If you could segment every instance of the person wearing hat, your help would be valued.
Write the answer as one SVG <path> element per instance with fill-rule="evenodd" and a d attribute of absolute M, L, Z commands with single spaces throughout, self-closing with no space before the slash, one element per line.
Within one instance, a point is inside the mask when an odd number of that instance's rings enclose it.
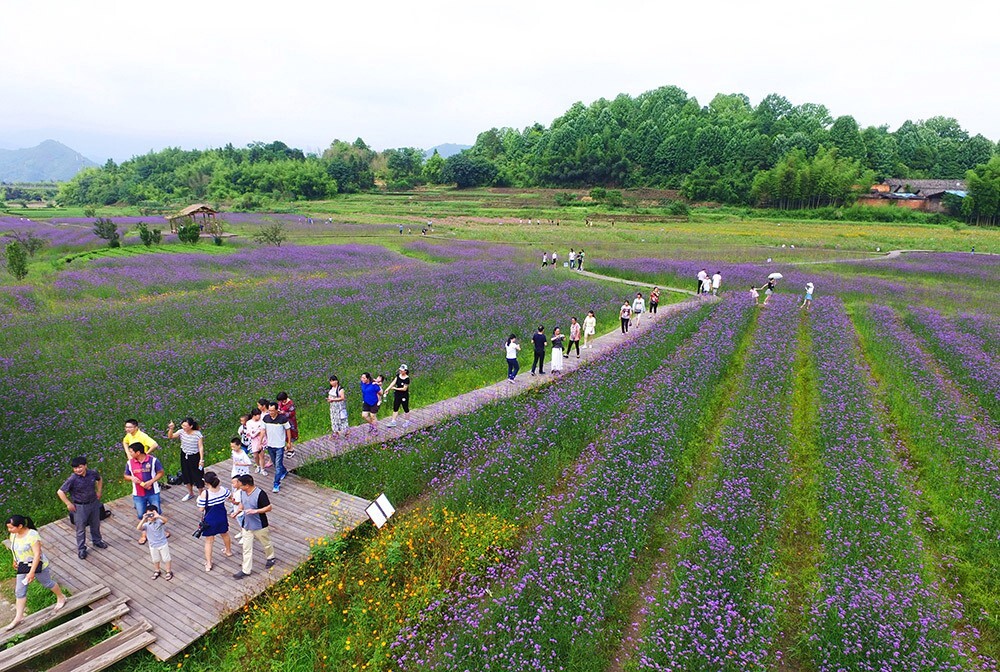
<path fill-rule="evenodd" d="M 404 420 L 403 427 L 407 427 L 411 424 L 409 420 L 409 394 L 410 378 L 408 374 L 408 368 L 406 364 L 401 364 L 397 374 L 390 385 L 390 388 L 393 392 L 393 412 L 388 427 L 396 427 L 396 419 L 401 406 L 404 413 Z"/>
<path fill-rule="evenodd" d="M 805 293 L 803 301 L 799 308 L 805 308 L 807 311 L 811 310 L 811 306 L 813 298 L 814 284 L 811 282 L 807 282 L 805 288 Z"/>

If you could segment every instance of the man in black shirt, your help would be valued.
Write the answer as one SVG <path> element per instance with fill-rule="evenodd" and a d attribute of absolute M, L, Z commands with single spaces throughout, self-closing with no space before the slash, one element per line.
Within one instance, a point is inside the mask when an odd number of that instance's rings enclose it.
<path fill-rule="evenodd" d="M 548 341 L 544 333 L 544 326 L 539 326 L 537 332 L 532 336 L 532 340 L 534 348 L 534 356 L 531 371 L 531 375 L 535 375 L 536 365 L 540 374 L 544 374 L 544 359 L 546 347 Z"/>
<path fill-rule="evenodd" d="M 97 471 L 88 469 L 86 458 L 81 456 L 72 459 L 71 463 L 73 472 L 56 493 L 67 507 L 75 525 L 78 554 L 81 559 L 85 559 L 87 555 L 86 538 L 86 527 L 90 527 L 93 545 L 101 550 L 107 548 L 107 544 L 103 541 L 100 529 L 101 494 L 103 485 L 101 477 Z"/>

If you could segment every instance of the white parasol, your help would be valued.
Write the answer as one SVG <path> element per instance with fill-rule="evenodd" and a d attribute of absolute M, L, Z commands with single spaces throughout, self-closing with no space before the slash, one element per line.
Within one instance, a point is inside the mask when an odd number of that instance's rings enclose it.
<path fill-rule="evenodd" d="M 772 279 L 776 280 L 784 278 L 782 274 L 777 272 L 775 272 L 768 275 L 768 279 Z"/>

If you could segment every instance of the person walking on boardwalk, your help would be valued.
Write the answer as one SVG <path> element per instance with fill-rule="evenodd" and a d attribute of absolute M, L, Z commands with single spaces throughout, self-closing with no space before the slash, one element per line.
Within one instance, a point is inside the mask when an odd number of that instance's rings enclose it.
<path fill-rule="evenodd" d="M 645 310 L 645 304 L 643 296 L 641 292 L 637 292 L 636 296 L 631 305 L 632 311 L 632 316 L 637 327 L 638 326 Z"/>
<path fill-rule="evenodd" d="M 181 431 L 175 432 L 175 425 L 173 421 L 169 421 L 167 439 L 179 438 L 181 445 L 181 475 L 182 483 L 187 486 L 188 491 L 180 501 L 188 501 L 194 497 L 194 485 L 200 486 L 203 481 L 204 455 L 203 437 L 198 424 L 193 418 L 188 417 L 181 422 Z"/>
<path fill-rule="evenodd" d="M 536 332 L 532 337 L 533 347 L 534 352 L 533 361 L 531 369 L 531 375 L 534 376 L 536 367 L 537 366 L 539 374 L 544 374 L 544 362 L 546 347 L 548 340 L 544 333 L 544 326 L 539 326 Z"/>
<path fill-rule="evenodd" d="M 567 358 L 575 346 L 576 349 L 576 355 L 578 360 L 580 357 L 580 342 L 581 326 L 575 317 L 571 317 L 571 322 L 569 335 L 568 346 L 565 354 Z"/>
<path fill-rule="evenodd" d="M 231 456 L 232 462 L 231 473 L 231 477 L 234 477 L 245 474 L 250 474 L 254 464 L 253 460 L 242 443 L 241 437 L 235 436 L 231 438 Z"/>
<path fill-rule="evenodd" d="M 378 430 L 377 423 L 377 414 L 379 403 L 380 387 L 373 381 L 370 373 L 366 372 L 361 375 L 360 382 L 360 386 L 362 397 L 362 419 L 369 424 L 369 434 L 377 434 Z"/>
<path fill-rule="evenodd" d="M 627 299 L 626 299 L 620 309 L 621 334 L 625 334 L 628 333 L 632 314 L 632 308 Z"/>
<path fill-rule="evenodd" d="M 346 403 L 346 397 L 344 389 L 341 385 L 337 376 L 331 375 L 329 378 L 329 389 L 327 394 L 327 398 L 329 405 L 331 427 L 332 433 L 335 438 L 339 438 L 342 432 L 345 438 L 348 436 L 349 428 L 348 411 Z"/>
<path fill-rule="evenodd" d="M 146 454 L 152 454 L 159 446 L 157 442 L 140 429 L 138 421 L 133 418 L 125 420 L 125 435 L 122 440 L 123 447 L 126 455 L 126 459 L 130 459 L 131 455 L 130 447 L 134 442 L 142 443 L 145 447 Z"/>
<path fill-rule="evenodd" d="M 155 505 L 149 504 L 137 527 L 149 541 L 149 548 L 154 570 L 151 580 L 157 580 L 161 575 L 161 561 L 165 572 L 164 578 L 168 581 L 173 579 L 171 559 L 165 526 L 167 518 L 162 516 Z"/>
<path fill-rule="evenodd" d="M 278 405 L 278 409 L 279 413 L 285 415 L 288 419 L 290 430 L 289 438 L 286 447 L 286 457 L 295 457 L 294 443 L 298 440 L 298 435 L 296 411 L 294 404 L 287 392 L 279 392 L 276 398 Z"/>
<path fill-rule="evenodd" d="M 13 556 L 13 566 L 16 572 L 15 583 L 15 616 L 3 631 L 13 630 L 24 618 L 26 610 L 28 585 L 35 580 L 55 594 L 57 600 L 53 611 L 59 611 L 65 606 L 66 600 L 59 585 L 51 575 L 48 558 L 43 552 L 41 538 L 31 518 L 21 515 L 12 515 L 6 522 L 10 545 Z"/>
<path fill-rule="evenodd" d="M 266 463 L 266 427 L 261 418 L 262 414 L 259 408 L 255 408 L 250 410 L 250 418 L 247 422 L 246 427 L 246 434 L 250 440 L 250 454 L 255 466 L 256 473 L 266 476 L 267 474 L 265 467 Z"/>
<path fill-rule="evenodd" d="M 205 473 L 205 488 L 199 496 L 197 502 L 197 507 L 204 512 L 202 538 L 204 542 L 205 570 L 207 572 L 213 568 L 213 556 L 214 540 L 215 536 L 221 536 L 224 546 L 224 556 L 233 557 L 229 532 L 229 523 L 225 504 L 229 500 L 231 493 L 229 489 L 221 485 L 220 480 L 215 472 L 210 471 Z"/>
<path fill-rule="evenodd" d="M 588 342 L 595 336 L 596 330 L 596 317 L 594 312 L 592 309 L 588 314 L 584 321 L 583 327 L 584 341 L 584 348 L 588 348 L 592 349 L 592 344 Z"/>
<path fill-rule="evenodd" d="M 551 341 L 552 352 L 551 359 L 551 371 L 554 373 L 561 373 L 563 365 L 563 346 L 565 338 L 559 327 L 554 327 L 553 334 Z"/>
<path fill-rule="evenodd" d="M 505 344 L 506 359 L 508 366 L 508 380 L 512 385 L 519 370 L 519 363 L 517 358 L 517 354 L 520 350 L 520 345 L 518 344 L 516 335 L 512 333 L 508 338 Z"/>
<path fill-rule="evenodd" d="M 290 440 L 290 425 L 287 416 L 278 412 L 278 402 L 270 402 L 267 414 L 262 420 L 264 422 L 267 440 L 268 452 L 275 469 L 272 491 L 277 494 L 280 490 L 280 483 L 287 475 L 287 471 L 284 465 L 285 447 Z"/>
<path fill-rule="evenodd" d="M 649 296 L 649 304 L 650 312 L 651 316 L 657 314 L 657 312 L 660 296 L 660 291 L 658 287 L 654 287 Z"/>
<path fill-rule="evenodd" d="M 145 447 L 140 442 L 130 445 L 131 457 L 126 465 L 124 473 L 124 480 L 131 483 L 132 487 L 133 502 L 138 519 L 142 519 L 149 505 L 155 506 L 157 510 L 161 512 L 160 491 L 159 480 L 164 476 L 164 468 L 158 459 L 145 453 Z M 138 541 L 139 545 L 146 544 L 146 535 L 142 534 Z"/>
<path fill-rule="evenodd" d="M 404 418 L 403 427 L 407 427 L 411 424 L 409 418 L 409 396 L 410 378 L 408 372 L 408 366 L 402 363 L 399 368 L 396 376 L 389 386 L 393 393 L 393 409 L 392 416 L 388 424 L 389 428 L 396 426 L 396 419 L 400 408 L 402 408 L 404 413 Z"/>
<path fill-rule="evenodd" d="M 276 563 L 275 552 L 271 541 L 267 514 L 273 509 L 267 494 L 255 486 L 253 477 L 249 475 L 239 477 L 240 488 L 240 502 L 231 516 L 242 521 L 242 569 L 234 574 L 233 578 L 240 580 L 251 575 L 253 562 L 253 545 L 255 540 L 261 541 L 266 557 L 265 567 L 270 568 Z"/>
<path fill-rule="evenodd" d="M 720 288 L 722 280 L 722 276 L 720 272 L 716 271 L 712 276 L 711 280 L 712 294 L 713 296 L 717 296 Z"/>
<path fill-rule="evenodd" d="M 66 506 L 75 525 L 78 554 L 81 559 L 85 559 L 87 555 L 86 536 L 86 527 L 90 528 L 92 542 L 95 548 L 104 549 L 109 546 L 103 540 L 100 528 L 100 517 L 103 482 L 99 473 L 95 470 L 88 468 L 86 457 L 78 456 L 71 459 L 72 473 L 56 493 Z"/>
<path fill-rule="evenodd" d="M 814 283 L 810 282 L 806 282 L 805 293 L 802 304 L 800 305 L 800 309 L 804 307 L 807 311 L 811 310 L 811 306 L 813 298 Z"/>

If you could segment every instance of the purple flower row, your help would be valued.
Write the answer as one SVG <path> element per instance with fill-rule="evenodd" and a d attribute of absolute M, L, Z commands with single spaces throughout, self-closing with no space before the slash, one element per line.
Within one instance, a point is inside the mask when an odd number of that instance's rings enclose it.
<path fill-rule="evenodd" d="M 862 364 L 853 328 L 841 302 L 832 299 L 816 302 L 811 325 L 820 401 L 817 416 L 817 443 L 824 470 L 820 483 L 819 517 L 822 522 L 821 564 L 819 568 L 819 593 L 810 608 L 810 641 L 815 667 L 822 672 L 848 669 L 862 671 L 961 670 L 948 622 L 952 615 L 938 584 L 925 578 L 924 552 L 889 445 L 875 413 L 871 379 Z"/>
<path fill-rule="evenodd" d="M 792 297 L 777 295 L 760 315 L 753 345 L 747 356 L 742 383 L 716 445 L 717 460 L 688 521 L 677 530 L 681 538 L 676 565 L 669 562 L 657 569 L 662 590 L 650 596 L 643 610 L 648 622 L 639 642 L 637 669 L 674 670 L 761 669 L 773 665 L 780 655 L 775 649 L 776 609 L 782 598 L 781 582 L 774 578 L 778 533 L 785 506 L 790 469 L 789 452 L 792 440 L 792 410 L 791 395 L 799 316 Z"/>
<path fill-rule="evenodd" d="M 532 535 L 490 588 L 450 595 L 430 610 L 424 619 L 400 632 L 394 645 L 398 664 L 405 669 L 576 669 L 593 661 L 595 646 L 607 637 L 609 608 L 630 573 L 634 560 L 649 538 L 650 519 L 676 487 L 677 461 L 703 410 L 705 400 L 730 360 L 751 313 L 747 302 L 734 300 L 719 306 L 703 324 L 693 339 L 631 391 L 632 406 L 620 416 L 591 415 L 592 421 L 606 419 L 606 429 L 600 439 L 588 448 L 565 476 L 566 486 L 546 495 Z M 498 491 L 515 492 L 519 472 L 474 473 L 471 482 Z M 510 485 L 493 486 L 491 481 L 511 479 Z"/>

